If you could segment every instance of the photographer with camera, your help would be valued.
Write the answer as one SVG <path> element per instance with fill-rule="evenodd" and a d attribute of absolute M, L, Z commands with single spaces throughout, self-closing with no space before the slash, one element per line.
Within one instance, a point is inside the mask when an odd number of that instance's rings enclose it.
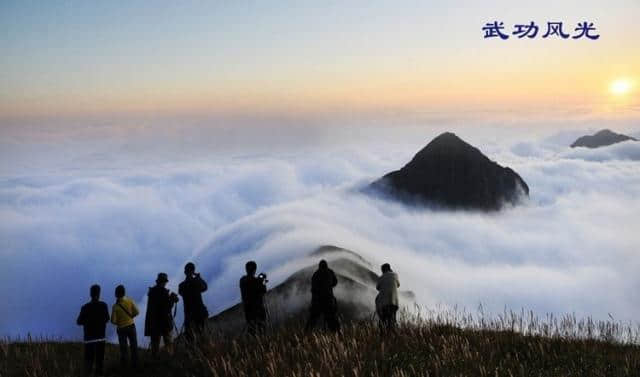
<path fill-rule="evenodd" d="M 170 354 L 172 351 L 172 331 L 174 327 L 174 320 L 171 312 L 173 307 L 179 300 L 176 294 L 165 288 L 168 281 L 167 273 L 159 273 L 156 280 L 156 286 L 149 288 L 144 335 L 151 337 L 151 352 L 153 357 L 157 357 L 159 350 L 161 337 L 163 339 L 165 347 Z"/>
<path fill-rule="evenodd" d="M 337 301 L 333 293 L 333 289 L 338 283 L 337 278 L 333 270 L 329 268 L 326 260 L 321 260 L 317 269 L 312 276 L 311 285 L 311 290 L 312 296 L 309 317 L 304 330 L 308 332 L 312 330 L 318 318 L 322 315 L 326 325 L 331 331 L 340 332 L 340 324 L 337 313 Z"/>
<path fill-rule="evenodd" d="M 207 283 L 200 277 L 200 274 L 195 272 L 195 267 L 194 263 L 190 262 L 184 266 L 184 272 L 186 276 L 184 281 L 179 284 L 179 294 L 183 297 L 184 309 L 184 328 L 187 340 L 191 341 L 195 340 L 196 336 L 204 331 L 205 325 L 209 315 L 208 311 L 202 300 L 202 293 L 208 289 Z"/>
<path fill-rule="evenodd" d="M 246 321 L 249 334 L 254 336 L 263 333 L 266 325 L 266 310 L 264 304 L 264 296 L 267 290 L 266 285 L 268 282 L 266 274 L 262 273 L 256 277 L 257 265 L 255 261 L 250 261 L 245 264 L 246 275 L 241 278 L 239 283 L 240 287 L 243 306 Z"/>

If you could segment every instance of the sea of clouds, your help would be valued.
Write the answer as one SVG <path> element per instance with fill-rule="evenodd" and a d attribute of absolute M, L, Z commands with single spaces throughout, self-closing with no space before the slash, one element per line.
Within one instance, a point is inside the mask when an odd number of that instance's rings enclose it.
<path fill-rule="evenodd" d="M 640 305 L 640 262 L 638 220 L 640 209 L 640 143 L 626 142 L 596 150 L 567 148 L 576 137 L 593 130 L 547 131 L 532 136 L 523 131 L 504 132 L 504 136 L 462 128 L 453 130 L 494 160 L 517 171 L 529 185 L 531 197 L 525 204 L 492 214 L 419 210 L 359 193 L 359 189 L 384 173 L 401 167 L 434 136 L 451 128 L 436 127 L 392 132 L 396 137 L 375 136 L 334 138 L 328 141 L 318 137 L 287 148 L 291 140 L 281 143 L 282 148 L 270 148 L 269 139 L 245 149 L 191 148 L 170 141 L 142 143 L 123 139 L 52 141 L 46 138 L 32 142 L 4 136 L 0 188 L 0 336 L 41 336 L 80 339 L 82 330 L 74 323 L 80 307 L 87 299 L 90 284 L 101 283 L 105 302 L 112 305 L 114 286 L 124 283 L 128 295 L 144 306 L 146 291 L 160 271 L 169 273 L 171 290 L 177 288 L 185 261 L 194 261 L 210 286 L 204 297 L 212 314 L 239 301 L 238 282 L 246 261 L 254 258 L 275 286 L 300 266 L 299 260 L 319 245 L 330 244 L 354 250 L 376 265 L 388 261 L 399 274 L 403 289 L 415 291 L 417 303 L 428 307 L 456 305 L 474 310 L 481 303 L 486 311 L 531 309 L 540 314 L 551 312 L 635 321 Z"/>

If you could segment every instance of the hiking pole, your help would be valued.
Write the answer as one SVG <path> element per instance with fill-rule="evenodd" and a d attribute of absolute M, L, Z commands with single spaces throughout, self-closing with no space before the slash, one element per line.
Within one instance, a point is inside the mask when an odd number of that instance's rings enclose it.
<path fill-rule="evenodd" d="M 178 303 L 176 301 L 174 308 L 172 319 L 173 327 L 176 332 L 176 338 L 178 338 L 181 334 L 182 333 L 178 330 L 175 319 L 177 314 Z"/>

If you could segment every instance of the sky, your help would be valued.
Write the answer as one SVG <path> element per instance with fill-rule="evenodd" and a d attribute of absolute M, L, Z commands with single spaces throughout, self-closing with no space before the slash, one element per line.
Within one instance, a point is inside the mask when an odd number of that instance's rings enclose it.
<path fill-rule="evenodd" d="M 637 117 L 639 102 L 640 32 L 635 24 L 635 16 L 640 13 L 640 3 L 634 0 L 598 1 L 539 1 L 526 3 L 509 1 L 402 1 L 280 1 L 275 3 L 257 2 L 166 2 L 116 1 L 97 4 L 78 1 L 24 2 L 5 1 L 0 5 L 1 43 L 3 53 L 0 65 L 0 118 L 4 123 L 47 122 L 57 118 L 108 119 L 145 115 L 280 114 L 321 117 L 337 113 L 364 114 L 387 112 L 457 114 L 462 103 L 466 111 L 518 112 L 532 114 L 574 111 L 611 117 Z M 483 25 L 502 20 L 510 31 L 514 24 L 535 22 L 542 28 L 537 38 L 484 39 Z M 600 39 L 541 39 L 547 21 L 564 21 L 566 32 L 572 33 L 578 22 L 593 21 Z M 620 78 L 632 84 L 630 93 L 613 96 L 608 87 Z"/>

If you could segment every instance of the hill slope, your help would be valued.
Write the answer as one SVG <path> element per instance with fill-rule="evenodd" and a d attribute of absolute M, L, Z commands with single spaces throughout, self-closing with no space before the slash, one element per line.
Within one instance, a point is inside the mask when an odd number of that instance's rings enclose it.
<path fill-rule="evenodd" d="M 317 262 L 322 259 L 327 260 L 329 266 L 336 274 L 339 283 L 334 290 L 338 303 L 339 314 L 343 320 L 352 320 L 365 318 L 373 314 L 377 280 L 379 275 L 372 271 L 372 264 L 355 252 L 347 249 L 329 245 L 324 245 L 311 252 L 308 259 L 309 264 L 291 275 L 284 281 L 273 288 L 269 289 L 265 297 L 265 302 L 268 309 L 271 323 L 279 323 L 293 317 L 305 317 L 311 300 L 311 277 L 317 268 Z M 215 315 L 210 318 L 210 325 L 214 328 L 227 332 L 240 332 L 245 325 L 244 315 L 242 307 L 239 303 Z M 400 291 L 400 299 L 406 305 L 411 305 L 414 301 L 414 294 L 409 291 Z"/>

